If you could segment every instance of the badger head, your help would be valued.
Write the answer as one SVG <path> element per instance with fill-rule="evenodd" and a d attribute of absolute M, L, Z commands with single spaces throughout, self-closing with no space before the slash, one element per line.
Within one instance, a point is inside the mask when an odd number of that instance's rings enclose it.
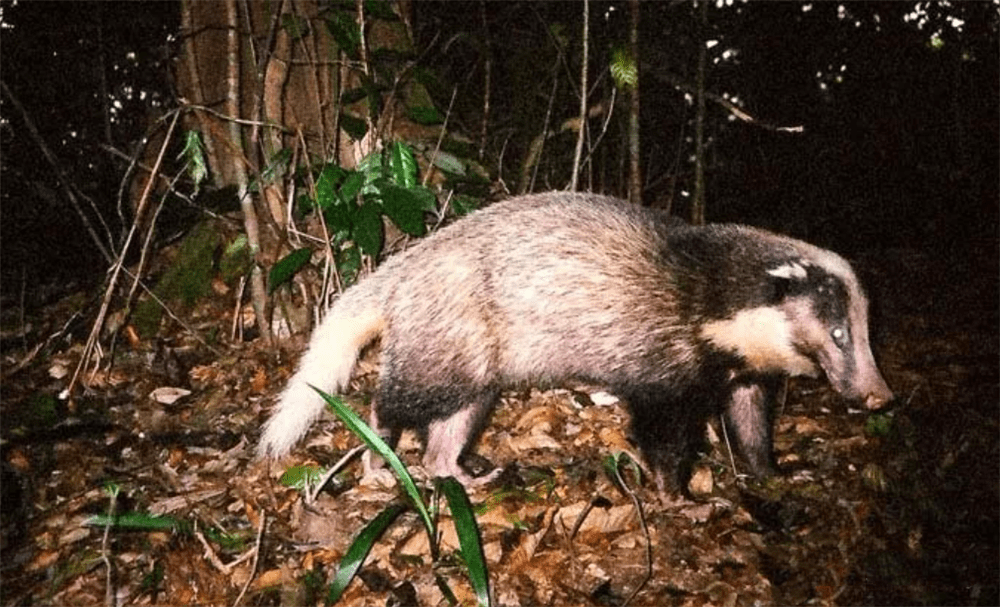
<path fill-rule="evenodd" d="M 702 335 L 715 345 L 739 356 L 751 371 L 769 373 L 781 373 L 793 376 L 817 376 L 821 370 L 836 391 L 847 399 L 862 401 L 867 408 L 878 409 L 894 396 L 877 368 L 869 343 L 867 300 L 850 265 L 836 254 L 793 240 L 795 255 L 763 267 L 757 300 L 723 319 L 707 323 Z"/>

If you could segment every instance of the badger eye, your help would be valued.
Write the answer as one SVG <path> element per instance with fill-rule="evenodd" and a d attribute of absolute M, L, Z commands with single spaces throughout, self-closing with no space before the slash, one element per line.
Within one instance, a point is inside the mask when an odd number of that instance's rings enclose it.
<path fill-rule="evenodd" d="M 840 348 L 842 348 L 846 345 L 847 341 L 847 334 L 845 330 L 841 327 L 835 327 L 831 332 L 831 337 L 836 345 Z"/>

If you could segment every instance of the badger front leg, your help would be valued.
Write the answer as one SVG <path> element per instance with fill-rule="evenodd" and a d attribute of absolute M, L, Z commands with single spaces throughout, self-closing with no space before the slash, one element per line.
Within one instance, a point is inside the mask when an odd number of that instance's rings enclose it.
<path fill-rule="evenodd" d="M 773 407 L 785 385 L 785 377 L 768 377 L 752 383 L 738 383 L 733 387 L 724 414 L 726 427 L 738 450 L 744 458 L 755 476 L 764 477 L 772 475 L 776 469 L 773 454 L 772 440 L 773 428 Z"/>
<path fill-rule="evenodd" d="M 425 468 L 433 477 L 443 477 L 452 476 L 467 487 L 481 486 L 492 481 L 503 471 L 499 468 L 485 475 L 477 477 L 471 476 L 460 467 L 459 460 L 478 436 L 492 408 L 491 403 L 478 401 L 463 407 L 448 417 L 432 421 L 427 428 L 426 447 L 423 462 Z"/>

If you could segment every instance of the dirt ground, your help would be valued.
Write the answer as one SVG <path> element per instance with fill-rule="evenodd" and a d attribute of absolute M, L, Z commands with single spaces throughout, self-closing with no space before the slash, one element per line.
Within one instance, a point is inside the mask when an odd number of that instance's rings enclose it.
<path fill-rule="evenodd" d="M 718 426 L 698 467 L 700 484 L 694 501 L 663 501 L 651 484 L 626 475 L 643 508 L 610 481 L 601 462 L 611 453 L 634 452 L 626 437 L 627 413 L 591 387 L 507 394 L 479 444 L 477 453 L 506 470 L 500 483 L 472 491 L 497 605 L 620 605 L 640 585 L 631 605 L 883 605 L 1000 605 L 1000 513 L 998 273 L 991 248 L 984 266 L 901 249 L 860 260 L 873 302 L 873 338 L 880 366 L 899 398 L 891 412 L 874 416 L 848 406 L 819 381 L 794 381 L 776 424 L 775 449 L 783 475 L 763 484 L 737 478 Z M 286 341 L 280 358 L 262 344 L 219 344 L 215 354 L 175 326 L 158 345 L 118 346 L 113 368 L 92 378 L 72 407 L 56 398 L 76 366 L 89 326 L 72 314 L 87 309 L 90 294 L 76 294 L 22 316 L 6 306 L 2 337 L 2 605 L 264 605 L 321 603 L 340 558 L 363 526 L 400 495 L 393 485 L 361 482 L 361 464 L 350 462 L 313 504 L 275 480 L 289 464 L 331 465 L 359 441 L 329 414 L 287 460 L 270 469 L 252 458 L 260 427 L 301 350 L 301 338 Z M 404 514 L 378 542 L 341 605 L 446 605 L 434 574 L 444 577 L 464 605 L 474 601 L 446 523 L 443 561 L 432 567 L 425 537 L 414 514 Z M 166 515 L 186 524 L 158 530 L 105 530 L 86 521 L 109 510 L 108 482 L 117 486 L 116 511 Z M 203 331 L 231 325 L 231 296 L 192 310 L 187 320 Z M 376 368 L 366 360 L 349 401 L 365 417 Z M 416 468 L 420 451 L 416 440 L 405 436 L 398 451 Z M 162 388 L 182 388 L 191 392 L 168 404 Z M 647 541 L 651 549 L 651 570 L 647 578 Z"/>

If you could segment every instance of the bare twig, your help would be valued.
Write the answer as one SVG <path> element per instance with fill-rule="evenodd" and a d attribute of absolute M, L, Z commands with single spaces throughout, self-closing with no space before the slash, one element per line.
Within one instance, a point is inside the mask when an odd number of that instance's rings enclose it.
<path fill-rule="evenodd" d="M 731 443 L 728 436 L 727 425 L 724 418 L 720 415 L 720 424 L 722 428 L 724 440 L 725 440 L 728 453 L 734 478 L 738 478 L 738 472 L 736 466 Z"/>
<path fill-rule="evenodd" d="M 255 545 L 251 552 L 253 559 L 248 574 L 247 579 L 240 593 L 234 602 L 233 607 L 239 605 L 253 580 L 255 571 L 256 571 L 260 556 L 260 548 L 262 543 L 262 539 L 266 526 L 266 514 L 261 513 Z M 242 561 L 246 555 L 243 555 L 231 565 L 235 565 Z"/>
<path fill-rule="evenodd" d="M 320 492 L 334 475 L 340 472 L 349 461 L 363 451 L 366 447 L 364 444 L 356 446 L 350 450 L 324 474 L 323 478 L 306 494 L 306 504 L 312 504 Z"/>
<path fill-rule="evenodd" d="M 640 520 L 646 544 L 646 574 L 643 579 L 630 594 L 622 604 L 622 607 L 627 606 L 635 597 L 651 578 L 653 573 L 652 564 L 652 551 L 651 540 L 648 528 L 640 501 L 633 491 L 625 482 L 620 473 L 619 466 L 615 464 L 614 469 L 616 479 L 620 487 L 628 494 L 632 501 Z"/>
<path fill-rule="evenodd" d="M 443 122 L 435 148 L 429 160 L 429 167 L 423 178 L 422 185 L 426 186 L 433 169 L 434 163 L 447 130 L 447 126 L 453 107 L 457 92 L 457 86 L 454 87 L 447 111 Z"/>

